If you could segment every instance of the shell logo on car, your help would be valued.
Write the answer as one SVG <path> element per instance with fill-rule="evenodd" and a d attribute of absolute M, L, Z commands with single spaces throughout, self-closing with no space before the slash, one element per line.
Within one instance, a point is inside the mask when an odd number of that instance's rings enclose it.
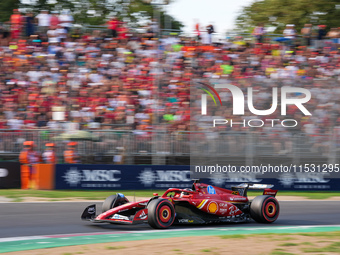
<path fill-rule="evenodd" d="M 216 202 L 210 202 L 208 205 L 208 212 L 211 213 L 216 213 L 218 209 L 218 206 Z"/>

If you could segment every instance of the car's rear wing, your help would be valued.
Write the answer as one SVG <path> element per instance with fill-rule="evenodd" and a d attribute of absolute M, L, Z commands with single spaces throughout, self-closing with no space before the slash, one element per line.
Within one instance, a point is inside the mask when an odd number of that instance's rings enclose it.
<path fill-rule="evenodd" d="M 247 190 L 251 189 L 252 190 L 264 190 L 263 195 L 269 195 L 275 197 L 278 191 L 279 190 L 276 190 L 270 189 L 275 186 L 271 184 L 255 184 L 243 183 L 233 187 L 232 188 L 233 191 L 238 191 L 241 196 L 247 196 Z"/>

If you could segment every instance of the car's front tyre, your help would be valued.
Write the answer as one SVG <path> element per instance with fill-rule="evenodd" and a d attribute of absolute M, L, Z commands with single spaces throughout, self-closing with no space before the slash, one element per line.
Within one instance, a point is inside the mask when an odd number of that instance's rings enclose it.
<path fill-rule="evenodd" d="M 129 202 L 129 200 L 122 194 L 118 193 L 114 195 L 112 195 L 106 198 L 102 205 L 102 211 L 103 213 L 113 208 Z"/>
<path fill-rule="evenodd" d="M 164 229 L 170 227 L 173 223 L 175 219 L 175 210 L 173 204 L 166 199 L 155 199 L 151 201 L 150 202 L 147 207 L 148 209 L 148 222 L 151 227 L 158 229 Z"/>

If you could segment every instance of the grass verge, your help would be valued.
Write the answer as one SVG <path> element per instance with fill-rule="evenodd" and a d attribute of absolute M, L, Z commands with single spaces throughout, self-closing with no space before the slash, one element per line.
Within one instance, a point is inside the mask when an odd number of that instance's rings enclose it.
<path fill-rule="evenodd" d="M 88 191 L 60 190 L 27 190 L 9 189 L 7 190 L 0 190 L 0 196 L 12 199 L 14 201 L 18 202 L 22 201 L 22 197 L 29 197 L 48 198 L 54 201 L 58 201 L 73 198 L 77 198 L 91 200 L 102 200 L 111 195 L 115 193 L 122 193 L 128 196 L 145 197 L 149 197 L 153 196 L 153 193 L 157 193 L 161 196 L 166 190 L 138 190 L 134 191 L 130 190 Z M 325 199 L 336 196 L 340 196 L 340 192 L 315 192 L 311 191 L 307 192 L 289 191 L 283 191 L 278 193 L 279 196 L 299 196 L 304 197 L 308 199 Z M 251 191 L 247 193 L 249 197 L 260 195 L 263 193 Z"/>
<path fill-rule="evenodd" d="M 89 200 L 102 200 L 111 195 L 117 193 L 122 193 L 127 196 L 146 197 L 152 197 L 154 193 L 163 194 L 165 191 L 155 190 L 128 191 L 111 190 L 113 191 L 81 191 L 59 190 L 0 190 L 0 196 L 6 197 L 14 200 L 15 201 L 21 201 L 23 197 L 31 197 L 44 198 L 48 198 L 54 201 L 58 201 L 66 199 L 75 198 L 79 198 Z"/>

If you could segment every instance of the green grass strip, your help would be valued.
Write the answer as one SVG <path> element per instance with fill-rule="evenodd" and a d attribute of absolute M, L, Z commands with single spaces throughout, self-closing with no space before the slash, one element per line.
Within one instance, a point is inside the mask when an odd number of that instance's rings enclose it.
<path fill-rule="evenodd" d="M 9 189 L 7 190 L 0 190 L 0 196 L 12 199 L 15 201 L 20 202 L 23 197 L 33 197 L 46 198 L 53 199 L 53 201 L 61 201 L 65 199 L 72 198 L 78 198 L 90 200 L 102 200 L 111 195 L 117 193 L 122 193 L 127 196 L 146 197 L 152 197 L 153 193 L 157 193 L 161 196 L 166 190 L 135 190 L 137 191 L 129 190 L 117 190 L 95 191 L 90 191 L 82 190 L 78 191 L 70 190 L 21 190 Z M 279 191 L 277 196 L 299 196 L 304 197 L 310 199 L 325 199 L 336 196 L 340 196 L 340 192 L 327 192 L 311 191 L 307 192 L 289 191 Z M 263 192 L 258 192 L 250 191 L 247 196 L 254 196 L 261 195 Z"/>
<path fill-rule="evenodd" d="M 54 199 L 55 201 L 70 198 L 79 198 L 91 200 L 102 200 L 111 195 L 117 193 L 122 193 L 127 196 L 146 197 L 152 197 L 154 193 L 162 194 L 166 191 L 162 190 L 146 190 L 132 191 L 124 190 L 126 191 L 121 190 L 101 191 L 81 191 L 59 190 L 0 190 L 0 196 L 2 196 L 13 199 L 20 199 L 24 197 L 33 197 Z"/>

